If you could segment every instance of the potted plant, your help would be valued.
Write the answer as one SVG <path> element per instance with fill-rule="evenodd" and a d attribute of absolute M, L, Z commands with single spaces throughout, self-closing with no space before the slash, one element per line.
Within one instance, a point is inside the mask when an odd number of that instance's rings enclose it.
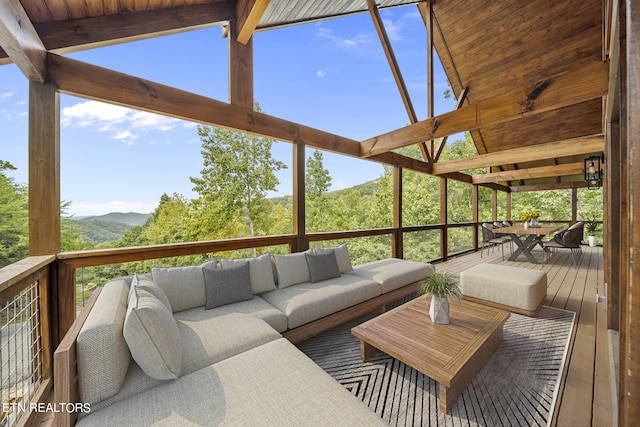
<path fill-rule="evenodd" d="M 431 300 L 429 314 L 433 322 L 439 324 L 449 324 L 449 304 L 448 297 L 456 297 L 459 301 L 460 297 L 460 290 L 456 281 L 450 274 L 442 272 L 437 272 L 426 277 L 421 284 L 419 288 L 419 294 L 431 295 Z"/>
<path fill-rule="evenodd" d="M 598 229 L 599 225 L 595 217 L 594 217 L 590 219 L 588 219 L 585 223 L 585 230 L 589 244 L 589 246 L 593 247 L 596 246 L 596 239 L 595 234 Z"/>

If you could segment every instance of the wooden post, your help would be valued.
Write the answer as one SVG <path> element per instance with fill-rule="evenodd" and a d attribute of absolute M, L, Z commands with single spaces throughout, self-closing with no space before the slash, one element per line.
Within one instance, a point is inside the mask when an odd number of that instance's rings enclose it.
<path fill-rule="evenodd" d="M 402 200 L 403 196 L 402 191 L 402 177 L 403 179 L 402 167 L 398 166 L 394 166 L 393 171 L 393 182 L 394 186 L 393 197 L 393 226 L 395 229 L 395 233 L 392 245 L 392 256 L 396 258 L 403 258 L 403 233 L 402 210 Z"/>
<path fill-rule="evenodd" d="M 623 404 L 621 408 L 620 415 L 624 423 L 619 425 L 630 425 L 640 420 L 640 341 L 638 337 L 640 333 L 640 255 L 638 249 L 640 245 L 639 217 L 635 222 L 634 218 L 640 211 L 640 168 L 640 124 L 637 119 L 640 112 L 640 82 L 638 76 L 638 69 L 640 69 L 640 4 L 635 0 L 626 0 L 626 63 L 623 69 L 626 73 L 626 91 L 622 91 L 626 98 L 626 123 L 627 131 L 626 138 L 628 166 L 628 190 L 629 202 L 627 206 L 628 218 L 628 249 L 634 249 L 625 251 L 625 256 L 628 260 L 628 269 L 627 294 L 624 302 L 627 307 L 627 314 L 624 320 L 626 332 L 624 341 L 621 340 L 620 347 L 627 364 L 623 373 L 627 376 L 624 391 Z"/>
<path fill-rule="evenodd" d="M 473 246 L 474 250 L 478 250 L 478 226 L 479 214 L 478 191 L 478 185 L 472 185 L 472 220 L 474 224 L 473 229 Z"/>
<path fill-rule="evenodd" d="M 308 241 L 306 238 L 306 224 L 305 193 L 305 143 L 298 141 L 293 146 L 293 232 L 297 237 L 294 252 L 301 252 L 308 249 Z"/>
<path fill-rule="evenodd" d="M 577 222 L 578 214 L 577 209 L 578 211 L 578 201 L 577 188 L 572 188 L 571 191 L 571 220 L 572 224 L 576 223 Z"/>
<path fill-rule="evenodd" d="M 447 178 L 441 177 L 440 180 L 440 222 L 443 226 L 440 237 L 440 252 L 441 256 L 445 261 L 448 257 L 448 206 L 448 182 Z"/>
<path fill-rule="evenodd" d="M 253 73 L 253 41 L 252 36 L 245 45 L 237 41 L 238 32 L 237 21 L 229 21 L 229 100 L 231 104 L 242 106 L 253 110 L 254 96 Z"/>
<path fill-rule="evenodd" d="M 497 198 L 498 200 L 497 193 L 497 189 L 493 188 L 495 189 L 492 189 L 492 221 L 497 221 Z"/>
<path fill-rule="evenodd" d="M 512 203 L 511 193 L 512 192 L 508 191 L 506 193 L 506 220 L 511 221 L 511 215 L 512 215 L 511 211 Z"/>
<path fill-rule="evenodd" d="M 60 252 L 60 120 L 59 95 L 55 84 L 43 84 L 30 81 L 29 88 L 29 252 L 31 256 L 56 254 Z"/>
<path fill-rule="evenodd" d="M 619 331 L 619 317 L 620 313 L 619 306 L 620 269 L 619 262 L 621 256 L 620 213 L 621 208 L 620 179 L 620 168 L 612 167 L 605 167 L 604 192 L 603 245 L 603 251 L 606 255 L 604 259 L 604 279 L 607 286 L 607 328 Z M 608 123 L 606 134 L 606 161 L 609 165 L 616 164 L 621 164 L 620 151 L 620 135 L 618 123 Z"/>

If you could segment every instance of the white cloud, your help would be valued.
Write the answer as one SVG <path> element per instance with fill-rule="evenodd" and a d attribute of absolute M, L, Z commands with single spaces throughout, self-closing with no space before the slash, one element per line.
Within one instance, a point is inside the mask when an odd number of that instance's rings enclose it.
<path fill-rule="evenodd" d="M 374 39 L 373 34 L 359 34 L 354 36 L 350 38 L 346 38 L 335 35 L 332 29 L 327 28 L 318 25 L 316 35 L 320 37 L 328 40 L 334 45 L 338 47 L 349 49 L 357 48 L 362 46 L 369 45 Z"/>
<path fill-rule="evenodd" d="M 0 93 L 0 100 L 8 98 L 14 95 L 17 92 L 13 91 L 11 92 Z"/>
<path fill-rule="evenodd" d="M 139 137 L 133 132 L 144 133 L 150 131 L 157 131 L 166 132 L 178 126 L 192 127 L 192 124 L 176 119 L 159 115 L 95 101 L 85 101 L 62 109 L 61 120 L 63 126 L 80 127 L 99 132 L 112 132 L 111 138 L 124 141 L 130 144 Z"/>
<path fill-rule="evenodd" d="M 387 34 L 390 40 L 394 41 L 398 41 L 402 38 L 400 33 L 401 29 L 401 25 L 397 25 L 390 19 L 383 19 L 383 23 Z"/>
<path fill-rule="evenodd" d="M 154 211 L 158 204 L 158 201 L 126 201 L 115 200 L 111 201 L 91 203 L 87 202 L 83 203 L 82 202 L 78 203 L 73 202 L 68 208 L 68 212 L 70 215 L 81 216 L 86 216 L 101 215 L 113 212 L 126 212 L 149 213 Z"/>
<path fill-rule="evenodd" d="M 317 77 L 322 78 L 326 76 L 327 74 L 327 72 L 323 70 L 317 70 L 315 74 L 316 74 Z"/>

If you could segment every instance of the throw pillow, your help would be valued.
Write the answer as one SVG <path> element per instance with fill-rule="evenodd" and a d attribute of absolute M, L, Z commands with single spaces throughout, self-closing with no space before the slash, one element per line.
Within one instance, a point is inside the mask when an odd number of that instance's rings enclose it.
<path fill-rule="evenodd" d="M 310 282 L 314 283 L 341 276 L 338 266 L 334 250 L 324 254 L 315 255 L 310 253 L 305 254 L 308 266 L 310 277 Z"/>
<path fill-rule="evenodd" d="M 137 287 L 145 289 L 156 297 L 172 312 L 172 308 L 169 300 L 162 288 L 151 280 L 147 278 L 141 277 L 137 274 L 134 274 L 132 281 L 131 288 L 130 292 L 132 292 L 134 287 Z"/>
<path fill-rule="evenodd" d="M 348 249 L 346 244 L 342 244 L 336 247 L 322 248 L 315 248 L 315 254 L 324 254 L 333 251 L 335 254 L 339 269 L 340 273 L 345 273 L 353 270 Z"/>
<path fill-rule="evenodd" d="M 177 324 L 171 312 L 164 303 L 147 290 L 138 286 L 132 288 L 129 297 L 129 303 L 123 329 L 123 334 L 133 358 L 143 371 L 150 377 L 158 380 L 177 379 L 180 373 L 182 358 L 182 346 Z"/>
<path fill-rule="evenodd" d="M 298 284 L 311 281 L 310 280 L 308 265 L 306 261 L 305 252 L 298 253 L 283 255 L 274 255 L 278 277 L 278 287 L 281 289 Z"/>
<path fill-rule="evenodd" d="M 153 282 L 159 285 L 163 290 L 167 296 L 171 304 L 173 311 L 177 312 L 197 307 L 205 306 L 205 298 L 204 279 L 202 270 L 202 266 L 194 265 L 196 266 L 187 266 L 164 268 L 152 268 L 151 271 Z"/>
<path fill-rule="evenodd" d="M 205 267 L 203 269 L 205 280 L 205 288 L 206 296 L 205 311 L 216 307 L 241 301 L 249 300 L 253 298 L 250 279 L 250 270 L 249 263 L 246 261 L 235 267 L 213 270 Z"/>
<path fill-rule="evenodd" d="M 247 262 L 248 260 L 249 265 L 251 288 L 253 294 L 259 294 L 265 292 L 271 291 L 276 289 L 271 261 L 271 257 L 268 253 L 255 258 L 241 259 L 221 259 L 222 269 L 234 267 Z"/>

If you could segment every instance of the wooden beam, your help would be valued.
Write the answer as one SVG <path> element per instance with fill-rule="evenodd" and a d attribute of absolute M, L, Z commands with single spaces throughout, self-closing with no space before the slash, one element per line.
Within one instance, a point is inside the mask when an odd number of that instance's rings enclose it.
<path fill-rule="evenodd" d="M 429 139 L 433 139 L 461 132 L 504 123 L 601 97 L 606 94 L 608 87 L 608 64 L 601 62 L 545 79 L 521 90 L 508 92 L 489 99 L 482 100 L 454 111 L 362 141 L 361 155 L 365 157 L 417 143 Z"/>
<path fill-rule="evenodd" d="M 359 145 L 356 141 L 254 111 L 250 109 L 226 103 L 146 80 L 50 53 L 49 58 L 49 66 L 51 79 L 56 82 L 61 92 L 96 100 L 214 126 L 218 126 L 290 142 L 302 141 L 306 144 L 315 148 L 355 156 L 359 155 Z"/>
<path fill-rule="evenodd" d="M 540 167 L 528 169 L 513 170 L 475 175 L 471 176 L 474 184 L 493 182 L 510 181 L 524 179 L 530 179 L 551 177 L 583 174 L 584 163 L 580 162 L 576 163 Z"/>
<path fill-rule="evenodd" d="M 270 2 L 270 0 L 240 0 L 237 2 L 236 9 L 237 22 L 238 30 L 237 41 L 242 44 L 248 43 L 252 36 L 258 24 Z"/>
<path fill-rule="evenodd" d="M 587 154 L 604 151 L 605 143 L 603 136 L 590 137 L 562 140 L 544 144 L 534 145 L 490 153 L 462 159 L 458 159 L 445 162 L 439 162 L 433 165 L 433 175 L 439 175 L 456 171 L 462 171 L 472 169 L 505 165 L 520 163 L 532 159 L 536 160 L 549 159 L 577 155 Z"/>
<path fill-rule="evenodd" d="M 64 93 L 168 116 L 213 126 L 218 126 L 294 143 L 300 141 L 311 147 L 359 158 L 361 144 L 357 141 L 281 119 L 240 106 L 233 105 L 160 84 L 57 55 L 48 53 L 50 78 L 57 83 L 59 90 Z M 429 173 L 431 168 L 424 162 L 394 153 L 384 153 L 378 156 L 373 156 L 369 160 L 392 165 L 400 165 L 408 169 Z"/>
<path fill-rule="evenodd" d="M 29 80 L 44 83 L 47 74 L 46 63 L 46 50 L 37 32 L 21 4 L 18 0 L 4 0 L 0 2 L 0 45 L 4 51 L 19 68 L 22 72 Z"/>
<path fill-rule="evenodd" d="M 583 181 L 576 181 L 574 182 L 567 182 L 548 184 L 535 184 L 529 185 L 513 186 L 509 187 L 510 192 L 525 192 L 540 191 L 557 190 L 579 188 L 587 188 L 587 183 Z"/>
<path fill-rule="evenodd" d="M 215 2 L 204 4 L 131 13 L 67 20 L 37 24 L 36 29 L 47 49 L 59 53 L 64 53 L 114 44 L 114 42 L 127 42 L 214 26 L 226 21 L 235 19 L 235 8 L 232 2 Z"/>

